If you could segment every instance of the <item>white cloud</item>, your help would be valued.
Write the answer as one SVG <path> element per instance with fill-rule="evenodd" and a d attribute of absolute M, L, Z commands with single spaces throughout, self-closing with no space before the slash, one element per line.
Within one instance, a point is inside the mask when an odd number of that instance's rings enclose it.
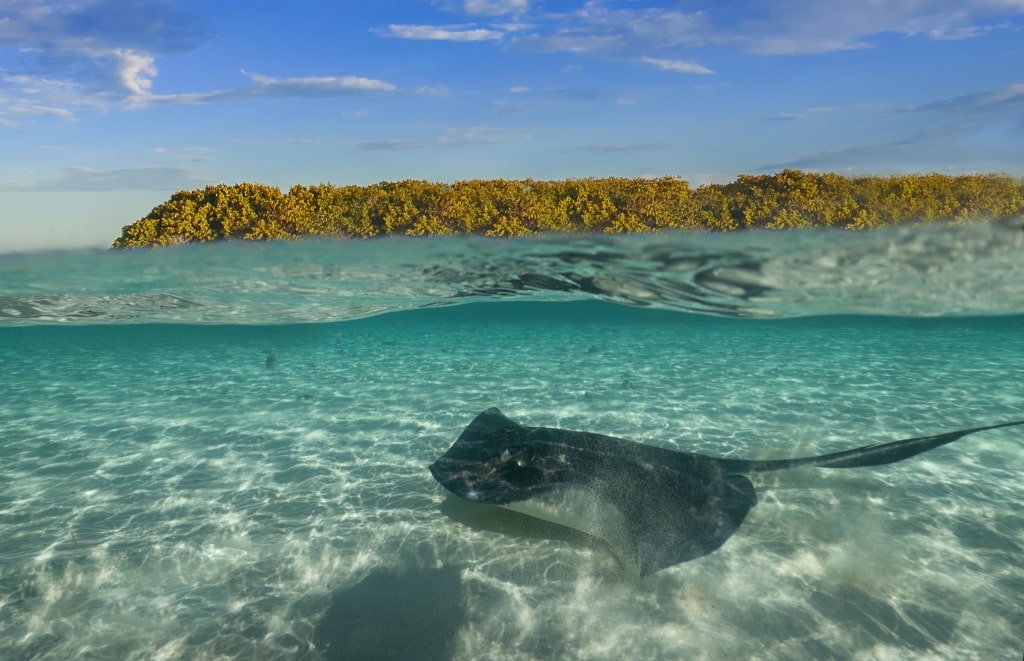
<path fill-rule="evenodd" d="M 248 76 L 257 86 L 265 91 L 277 90 L 298 92 L 335 91 L 395 91 L 396 86 L 385 81 L 362 77 L 352 76 L 318 76 L 279 78 L 271 77 L 256 73 L 251 73 L 243 70 L 242 73 Z"/>
<path fill-rule="evenodd" d="M 462 26 L 442 26 L 399 24 L 390 24 L 386 31 L 377 31 L 382 36 L 413 40 L 425 40 L 471 42 L 495 40 L 501 40 L 505 35 L 500 31 Z"/>
<path fill-rule="evenodd" d="M 655 58 L 645 56 L 640 59 L 644 62 L 661 69 L 674 72 L 688 74 L 701 74 L 706 75 L 713 74 L 714 71 L 702 65 L 695 63 L 686 61 Z"/>
<path fill-rule="evenodd" d="M 150 94 L 152 86 L 152 78 L 157 75 L 154 58 L 149 55 L 135 52 L 130 50 L 117 49 L 113 51 L 113 55 L 118 61 L 117 73 L 122 84 L 132 97 L 145 97 Z"/>
<path fill-rule="evenodd" d="M 398 89 L 395 85 L 386 81 L 356 76 L 311 76 L 278 78 L 244 70 L 240 72 L 251 80 L 250 84 L 234 88 L 209 92 L 166 94 L 145 94 L 132 97 L 132 102 L 135 107 L 143 107 L 150 103 L 161 104 L 201 104 L 236 100 L 262 98 L 306 98 L 348 96 L 368 93 L 391 92 Z"/>
<path fill-rule="evenodd" d="M 515 86 L 510 88 L 509 87 L 509 92 L 515 94 L 529 93 L 530 88 L 526 86 Z"/>

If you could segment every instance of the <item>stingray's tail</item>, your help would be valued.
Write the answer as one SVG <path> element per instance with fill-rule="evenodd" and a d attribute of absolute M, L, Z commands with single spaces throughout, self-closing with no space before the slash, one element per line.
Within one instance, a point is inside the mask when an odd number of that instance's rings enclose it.
<path fill-rule="evenodd" d="M 899 461 L 955 441 L 967 435 L 982 431 L 1020 425 L 1024 425 L 1024 420 L 949 432 L 937 435 L 869 445 L 850 450 L 818 456 L 792 459 L 759 461 L 747 460 L 723 460 L 726 470 L 733 472 L 761 472 L 808 466 L 830 468 L 850 468 L 883 465 Z"/>

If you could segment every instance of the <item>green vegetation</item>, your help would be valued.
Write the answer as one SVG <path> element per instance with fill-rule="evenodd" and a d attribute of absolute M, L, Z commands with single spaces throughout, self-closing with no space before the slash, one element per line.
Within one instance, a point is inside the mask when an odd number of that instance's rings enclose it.
<path fill-rule="evenodd" d="M 959 221 L 983 218 L 1005 219 L 1024 213 L 1024 180 L 1002 175 L 914 175 L 883 177 L 854 177 L 787 170 L 771 175 L 740 175 L 733 183 L 704 185 L 692 190 L 687 182 L 674 176 L 654 179 L 605 178 L 556 181 L 512 180 L 473 180 L 446 184 L 411 180 L 363 186 L 297 185 L 285 194 L 279 188 L 258 184 L 216 185 L 190 191 L 180 191 L 137 222 L 125 227 L 113 247 L 122 248 L 233 239 L 262 240 L 309 236 L 368 237 L 391 235 L 460 235 L 519 236 L 547 232 L 591 232 L 632 233 L 671 229 L 725 231 L 747 228 L 783 229 L 814 228 L 867 229 L 908 222 Z"/>

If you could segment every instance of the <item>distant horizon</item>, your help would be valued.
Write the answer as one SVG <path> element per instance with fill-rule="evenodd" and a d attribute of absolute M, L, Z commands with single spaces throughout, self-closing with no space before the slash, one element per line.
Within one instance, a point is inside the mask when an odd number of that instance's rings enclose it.
<path fill-rule="evenodd" d="M 100 246 L 176 192 L 218 183 L 258 182 L 286 189 L 320 182 L 360 185 L 409 179 L 433 181 L 677 176 L 696 186 L 791 168 L 861 177 L 936 173 L 1024 174 L 1024 0 L 927 0 L 914 4 L 810 0 L 722 3 L 655 0 L 391 0 L 356 7 L 296 0 L 286 6 L 259 0 L 239 6 L 183 0 L 17 0 L 0 12 L 0 253 Z"/>

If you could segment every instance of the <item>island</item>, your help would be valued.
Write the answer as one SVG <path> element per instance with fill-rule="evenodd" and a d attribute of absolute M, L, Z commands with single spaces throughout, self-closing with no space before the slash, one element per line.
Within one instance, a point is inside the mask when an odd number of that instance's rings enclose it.
<path fill-rule="evenodd" d="M 205 242 L 229 239 L 270 240 L 304 237 L 366 238 L 395 235 L 421 236 L 464 235 L 511 237 L 553 232 L 639 233 L 666 230 L 721 232 L 743 229 L 825 229 L 862 230 L 907 223 L 954 222 L 1013 218 L 1024 213 L 1024 179 L 1002 174 L 854 176 L 787 169 L 771 175 L 741 175 L 728 184 L 706 184 L 693 188 L 681 177 L 639 178 L 588 178 L 553 181 L 525 180 L 470 180 L 448 183 L 408 180 L 365 185 L 296 185 L 286 192 L 277 187 L 255 183 L 221 184 L 177 192 L 141 219 L 124 227 L 113 248 L 128 248 Z"/>

